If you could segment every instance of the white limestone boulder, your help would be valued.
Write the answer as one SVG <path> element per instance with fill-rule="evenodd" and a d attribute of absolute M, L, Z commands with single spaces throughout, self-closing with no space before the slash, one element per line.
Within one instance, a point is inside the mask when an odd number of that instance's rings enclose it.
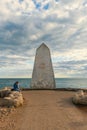
<path fill-rule="evenodd" d="M 11 93 L 11 89 L 10 89 L 6 87 L 5 88 L 0 90 L 0 97 L 2 98 L 7 96 Z"/>
<path fill-rule="evenodd" d="M 3 106 L 9 107 L 14 106 L 14 102 L 13 101 L 10 97 L 3 97 L 5 98 L 1 98 L 0 101 L 0 106 L 4 107 Z"/>
<path fill-rule="evenodd" d="M 87 94 L 81 90 L 79 91 L 73 96 L 72 100 L 74 104 L 87 105 Z"/>
<path fill-rule="evenodd" d="M 23 105 L 23 96 L 21 92 L 15 91 L 10 91 L 12 90 L 7 91 L 7 90 L 3 92 L 3 90 L 1 90 L 0 101 L 0 106 L 5 106 L 10 107 L 15 106 L 13 107 L 18 107 Z"/>
<path fill-rule="evenodd" d="M 22 93 L 17 91 L 13 91 L 9 96 L 13 101 L 15 107 L 17 107 L 23 105 L 23 98 Z"/>

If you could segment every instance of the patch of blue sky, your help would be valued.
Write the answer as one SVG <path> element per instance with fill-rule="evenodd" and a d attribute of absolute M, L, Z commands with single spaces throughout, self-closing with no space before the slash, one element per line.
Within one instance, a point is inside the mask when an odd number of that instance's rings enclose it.
<path fill-rule="evenodd" d="M 54 1 L 59 2 L 61 0 L 56 0 Z"/>
<path fill-rule="evenodd" d="M 38 9 L 41 7 L 41 3 L 37 3 L 36 6 L 37 10 Z"/>
<path fill-rule="evenodd" d="M 21 3 L 25 0 L 18 0 L 19 2 L 20 3 Z"/>
<path fill-rule="evenodd" d="M 34 4 L 37 9 L 40 9 L 41 5 L 41 3 L 36 1 L 37 0 L 32 0 Z"/>
<path fill-rule="evenodd" d="M 47 3 L 43 8 L 44 10 L 48 10 L 49 6 L 49 3 Z"/>

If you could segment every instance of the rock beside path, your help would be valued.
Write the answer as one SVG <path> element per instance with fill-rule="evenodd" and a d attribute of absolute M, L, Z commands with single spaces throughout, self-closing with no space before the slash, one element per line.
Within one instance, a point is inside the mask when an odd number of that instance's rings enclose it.
<path fill-rule="evenodd" d="M 85 92 L 82 91 L 84 90 L 82 90 L 78 91 L 73 97 L 72 100 L 74 104 L 83 105 L 87 105 L 87 93 Z"/>
<path fill-rule="evenodd" d="M 0 106 L 5 106 L 10 107 L 15 106 L 13 107 L 18 107 L 23 105 L 23 97 L 21 92 L 15 91 L 11 91 L 11 89 L 7 89 L 9 88 L 1 90 L 0 91 Z"/>
<path fill-rule="evenodd" d="M 0 107 L 0 121 L 4 121 L 3 120 L 4 117 L 9 115 L 11 112 L 15 111 L 15 108 L 13 107 L 8 108 L 6 107 Z"/>

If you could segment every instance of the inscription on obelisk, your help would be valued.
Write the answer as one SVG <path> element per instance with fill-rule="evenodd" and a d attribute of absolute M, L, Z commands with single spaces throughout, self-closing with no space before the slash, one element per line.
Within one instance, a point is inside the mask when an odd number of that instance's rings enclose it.
<path fill-rule="evenodd" d="M 52 64 L 50 52 L 49 48 L 43 43 L 43 45 L 42 43 L 38 49 L 37 47 L 36 53 L 34 65 L 32 76 L 31 85 L 32 88 L 41 89 L 51 89 L 55 88 L 55 82 L 53 69 Z"/>

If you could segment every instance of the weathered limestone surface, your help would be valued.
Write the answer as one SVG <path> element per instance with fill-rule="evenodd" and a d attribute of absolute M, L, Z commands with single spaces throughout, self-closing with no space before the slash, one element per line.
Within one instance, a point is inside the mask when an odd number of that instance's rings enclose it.
<path fill-rule="evenodd" d="M 11 92 L 10 89 L 5 88 L 5 89 L 0 90 L 0 97 L 2 98 L 8 96 L 10 93 Z"/>
<path fill-rule="evenodd" d="M 55 88 L 55 82 L 53 69 L 51 60 L 50 51 L 48 47 L 43 43 L 38 49 L 37 47 L 35 60 L 34 67 L 32 77 L 31 86 L 32 88 L 43 89 L 50 89 Z"/>
<path fill-rule="evenodd" d="M 77 92 L 72 99 L 73 103 L 76 104 L 87 105 L 87 91 L 86 93 L 84 92 L 82 91 L 84 90 L 81 90 Z"/>
<path fill-rule="evenodd" d="M 23 105 L 23 97 L 21 92 L 16 91 L 12 91 L 9 89 L 5 90 L 7 89 L 2 89 L 4 90 L 0 90 L 0 106 L 4 106 L 11 107 L 12 106 L 17 107 Z"/>

